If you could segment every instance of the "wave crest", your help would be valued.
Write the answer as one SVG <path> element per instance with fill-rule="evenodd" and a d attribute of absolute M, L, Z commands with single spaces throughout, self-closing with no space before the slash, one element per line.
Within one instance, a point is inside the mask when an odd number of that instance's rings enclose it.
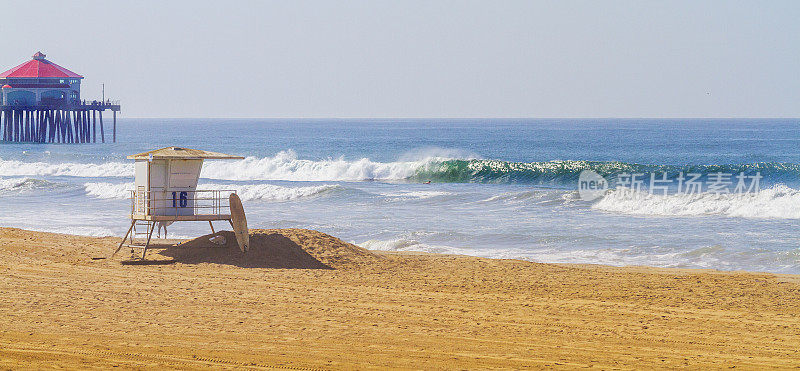
<path fill-rule="evenodd" d="M 515 183 L 550 184 L 575 184 L 583 170 L 592 170 L 613 182 L 616 175 L 623 173 L 665 173 L 674 178 L 679 172 L 688 173 L 698 173 L 704 175 L 720 172 L 736 174 L 743 172 L 749 174 L 758 172 L 767 179 L 775 181 L 788 180 L 797 180 L 800 176 L 800 165 L 792 163 L 765 163 L 710 165 L 651 165 L 621 162 L 565 161 L 527 162 L 513 162 L 497 160 L 474 159 L 470 160 L 458 159 L 454 160 L 432 161 L 420 167 L 410 179 L 419 181 L 430 180 L 437 182 Z"/>
<path fill-rule="evenodd" d="M 87 177 L 129 177 L 133 176 L 134 168 L 133 163 L 110 162 L 98 164 L 88 163 L 62 163 L 54 164 L 42 162 L 25 162 L 14 160 L 4 160 L 0 158 L 0 174 L 7 176 L 64 176 Z"/>
<path fill-rule="evenodd" d="M 217 162 L 210 162 L 204 166 L 201 177 L 211 179 L 238 180 L 275 180 L 298 181 L 353 181 L 376 180 L 402 180 L 410 177 L 422 167 L 431 162 L 433 158 L 415 161 L 381 162 L 374 162 L 367 158 L 352 161 L 348 161 L 343 158 L 322 160 L 317 161 L 313 160 L 299 159 L 294 151 L 280 151 L 276 156 L 261 158 L 249 157 L 240 161 L 227 163 Z"/>
<path fill-rule="evenodd" d="M 0 179 L 0 193 L 17 193 L 31 191 L 39 189 L 50 189 L 65 185 L 45 180 L 26 177 L 21 178 L 12 178 Z"/>
<path fill-rule="evenodd" d="M 134 187 L 133 183 L 128 183 L 116 184 L 105 182 L 90 182 L 84 184 L 84 188 L 87 195 L 102 199 L 122 199 L 130 197 L 130 191 Z"/>
<path fill-rule="evenodd" d="M 737 174 L 742 172 L 752 174 L 757 172 L 773 184 L 783 182 L 796 182 L 800 177 L 800 164 L 769 162 L 744 164 L 700 165 L 651 165 L 621 162 L 565 161 L 527 162 L 516 162 L 472 158 L 469 154 L 456 151 L 434 150 L 401 156 L 397 162 L 379 162 L 364 158 L 356 160 L 347 160 L 343 157 L 318 160 L 300 159 L 293 150 L 287 150 L 268 157 L 249 157 L 239 161 L 210 161 L 204 164 L 201 177 L 208 179 L 244 181 L 267 181 L 274 180 L 297 181 L 399 181 L 457 183 L 511 183 L 536 184 L 575 185 L 582 170 L 593 170 L 613 183 L 616 175 L 623 173 L 667 174 L 672 180 L 680 172 L 706 175 L 718 172 Z M 44 176 L 105 177 L 133 177 L 133 163 L 109 162 L 100 164 L 27 162 L 0 159 L 0 174 L 7 176 Z M 462 156 L 457 159 L 449 156 Z"/>

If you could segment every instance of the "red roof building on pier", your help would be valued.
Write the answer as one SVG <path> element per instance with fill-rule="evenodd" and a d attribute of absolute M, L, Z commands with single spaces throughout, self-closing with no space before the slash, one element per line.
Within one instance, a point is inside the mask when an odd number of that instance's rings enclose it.
<path fill-rule="evenodd" d="M 121 108 L 119 101 L 105 100 L 105 88 L 102 100 L 81 101 L 80 90 L 83 76 L 47 60 L 45 53 L 37 52 L 27 61 L 0 74 L 0 142 L 63 143 L 97 143 L 97 128 L 99 127 L 100 141 L 105 143 L 105 132 L 103 118 L 103 113 L 108 110 L 112 111 L 112 141 L 116 142 L 116 117 Z"/>
<path fill-rule="evenodd" d="M 9 106 L 65 105 L 80 101 L 80 83 L 84 77 L 76 73 L 47 60 L 45 53 L 38 52 L 29 60 L 0 74 L 0 85 L 2 85 L 2 95 L 0 95 L 0 105 Z"/>
<path fill-rule="evenodd" d="M 75 78 L 82 79 L 82 76 L 45 59 L 46 55 L 40 51 L 33 55 L 33 59 L 8 70 L 0 74 L 0 78 Z"/>

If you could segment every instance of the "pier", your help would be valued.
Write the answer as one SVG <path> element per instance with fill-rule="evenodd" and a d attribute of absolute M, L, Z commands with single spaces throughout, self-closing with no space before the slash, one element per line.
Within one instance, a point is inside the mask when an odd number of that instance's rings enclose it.
<path fill-rule="evenodd" d="M 111 111 L 112 115 L 110 138 L 111 142 L 116 142 L 116 116 L 120 109 L 120 103 L 108 101 L 62 105 L 0 105 L 0 130 L 4 142 L 61 143 L 98 143 L 98 128 L 100 143 L 106 143 L 106 133 L 103 116 L 104 111 Z"/>
<path fill-rule="evenodd" d="M 106 143 L 106 131 L 103 115 L 106 111 L 111 111 L 110 141 L 116 142 L 116 118 L 121 109 L 119 101 L 104 100 L 80 100 L 80 83 L 84 77 L 46 60 L 43 53 L 37 52 L 31 60 L 0 74 L 1 95 L 0 100 L 0 138 L 5 142 L 58 143 L 98 143 L 98 130 L 100 143 Z"/>

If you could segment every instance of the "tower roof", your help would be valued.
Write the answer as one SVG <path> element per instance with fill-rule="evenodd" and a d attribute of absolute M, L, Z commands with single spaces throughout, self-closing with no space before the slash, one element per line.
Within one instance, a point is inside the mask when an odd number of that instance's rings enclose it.
<path fill-rule="evenodd" d="M 164 148 L 127 156 L 128 159 L 142 160 L 147 159 L 242 159 L 245 157 L 231 155 L 220 153 L 193 149 L 178 147 L 166 147 Z"/>
<path fill-rule="evenodd" d="M 32 60 L 28 61 L 0 74 L 0 78 L 82 78 L 84 77 L 45 59 L 46 55 L 41 52 L 38 52 L 34 55 Z"/>

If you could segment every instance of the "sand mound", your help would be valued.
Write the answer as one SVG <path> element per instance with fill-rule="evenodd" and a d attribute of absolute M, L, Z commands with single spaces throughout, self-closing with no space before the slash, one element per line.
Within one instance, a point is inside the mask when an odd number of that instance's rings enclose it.
<path fill-rule="evenodd" d="M 381 258 L 362 248 L 321 232 L 303 229 L 250 229 L 250 250 L 243 254 L 239 249 L 233 232 L 223 231 L 193 239 L 162 251 L 161 255 L 171 257 L 181 263 L 210 263 L 236 265 L 242 267 L 321 269 L 343 268 L 373 262 Z M 222 236 L 226 240 L 224 245 L 216 245 L 209 240 L 216 236 Z"/>

